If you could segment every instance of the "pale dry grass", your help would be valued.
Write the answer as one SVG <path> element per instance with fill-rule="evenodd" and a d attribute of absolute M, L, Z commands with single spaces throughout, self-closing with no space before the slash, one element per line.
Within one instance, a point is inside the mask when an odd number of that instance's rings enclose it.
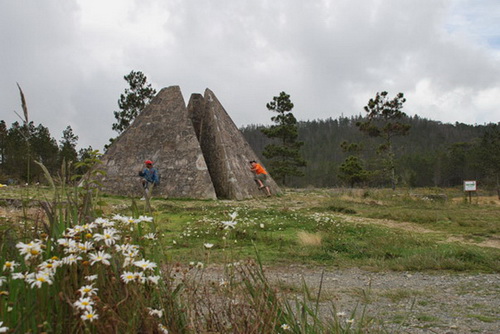
<path fill-rule="evenodd" d="M 500 201 L 498 197 L 499 196 L 478 196 L 474 194 L 471 196 L 472 204 L 487 205 L 489 205 L 500 206 Z M 452 199 L 453 203 L 457 203 L 469 201 L 469 197 L 464 195 L 464 197 L 457 197 Z"/>
<path fill-rule="evenodd" d="M 299 243 L 304 246 L 321 246 L 322 242 L 322 237 L 320 233 L 309 233 L 304 231 L 300 231 L 297 235 Z"/>

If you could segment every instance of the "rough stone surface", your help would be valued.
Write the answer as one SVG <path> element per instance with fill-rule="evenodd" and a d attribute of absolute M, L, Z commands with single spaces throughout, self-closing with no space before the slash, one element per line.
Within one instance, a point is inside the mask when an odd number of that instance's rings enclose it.
<path fill-rule="evenodd" d="M 107 193 L 130 196 L 142 196 L 142 189 L 138 172 L 144 168 L 143 162 L 148 159 L 154 161 L 154 167 L 160 171 L 161 179 L 161 184 L 154 188 L 153 196 L 160 197 L 209 199 L 216 199 L 216 194 L 206 164 L 191 121 L 188 117 L 186 106 L 179 87 L 172 86 L 163 89 L 154 97 L 150 104 L 136 118 L 131 126 L 118 137 L 103 157 L 103 168 L 107 174 L 103 179 L 103 190 Z"/>
<path fill-rule="evenodd" d="M 227 113 L 215 95 L 211 90 L 206 89 L 204 96 L 193 94 L 188 105 L 188 112 L 193 124 L 212 179 L 215 190 L 219 198 L 233 199 L 240 200 L 264 195 L 259 190 L 253 178 L 253 174 L 250 170 L 249 160 L 257 160 L 257 156 Z M 271 177 L 268 177 L 268 182 L 273 193 L 279 192 L 279 188 Z"/>

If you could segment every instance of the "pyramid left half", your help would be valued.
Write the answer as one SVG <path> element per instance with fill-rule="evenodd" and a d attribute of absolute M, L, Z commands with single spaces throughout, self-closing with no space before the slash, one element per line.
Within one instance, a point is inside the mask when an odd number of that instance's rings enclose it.
<path fill-rule="evenodd" d="M 102 158 L 102 168 L 106 174 L 102 179 L 104 193 L 127 196 L 142 196 L 141 179 L 138 174 L 144 167 L 144 161 L 151 160 L 161 176 L 160 185 L 154 187 L 152 197 L 208 199 L 216 199 L 216 194 L 198 141 L 191 121 L 188 117 L 186 106 L 179 86 L 173 86 L 163 89 L 154 97 L 149 105 L 137 116 L 133 122 L 112 144 Z"/>

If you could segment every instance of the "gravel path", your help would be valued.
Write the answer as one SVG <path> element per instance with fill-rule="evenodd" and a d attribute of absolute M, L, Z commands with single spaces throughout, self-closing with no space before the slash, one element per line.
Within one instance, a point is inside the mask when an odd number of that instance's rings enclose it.
<path fill-rule="evenodd" d="M 303 279 L 313 295 L 317 295 L 322 277 L 323 281 L 320 299 L 321 316 L 332 317 L 332 303 L 345 320 L 349 319 L 356 307 L 358 315 L 365 309 L 365 317 L 373 318 L 381 323 L 378 327 L 394 333 L 448 333 L 452 334 L 479 333 L 500 334 L 500 274 L 444 274 L 385 272 L 371 272 L 358 269 L 328 269 L 314 268 L 296 265 L 284 267 L 265 267 L 265 275 L 273 284 L 293 294 L 301 294 Z M 205 278 L 217 280 L 222 276 L 220 267 L 212 266 L 205 269 Z"/>

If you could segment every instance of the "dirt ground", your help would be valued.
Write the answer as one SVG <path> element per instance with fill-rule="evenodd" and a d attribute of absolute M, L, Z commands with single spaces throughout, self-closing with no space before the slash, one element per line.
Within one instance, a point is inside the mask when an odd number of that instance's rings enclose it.
<path fill-rule="evenodd" d="M 265 275 L 274 286 L 287 293 L 290 299 L 303 297 L 303 283 L 305 282 L 313 296 L 317 296 L 320 289 L 319 299 L 320 315 L 325 318 L 332 317 L 334 312 L 344 321 L 349 321 L 355 313 L 354 321 L 358 321 L 363 311 L 365 320 L 373 319 L 373 328 L 390 333 L 429 333 L 452 334 L 481 333 L 496 334 L 500 332 L 500 274 L 463 274 L 384 272 L 372 272 L 358 268 L 344 269 L 326 269 L 315 267 L 293 265 L 284 267 L 279 266 L 265 267 Z M 204 279 L 215 284 L 223 277 L 223 268 L 216 265 L 204 269 Z"/>

